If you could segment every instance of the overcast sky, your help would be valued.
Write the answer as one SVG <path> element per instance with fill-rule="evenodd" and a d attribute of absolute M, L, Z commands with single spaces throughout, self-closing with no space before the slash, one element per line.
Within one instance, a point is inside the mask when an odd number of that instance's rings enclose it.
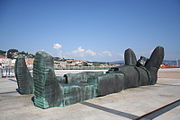
<path fill-rule="evenodd" d="M 112 61 L 123 60 L 123 54 L 125 49 L 129 48 L 133 49 L 137 56 L 137 58 L 142 55 L 148 57 L 154 48 L 159 45 L 165 47 L 165 59 L 180 59 L 180 0 L 0 0 L 0 50 L 7 50 L 12 48 L 31 53 L 35 53 L 40 50 L 46 51 L 52 55 L 55 56 L 80 59 L 94 61 Z"/>

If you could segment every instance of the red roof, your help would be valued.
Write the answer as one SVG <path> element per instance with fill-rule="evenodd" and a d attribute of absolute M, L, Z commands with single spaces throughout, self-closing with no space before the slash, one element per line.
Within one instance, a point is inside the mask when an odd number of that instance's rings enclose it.
<path fill-rule="evenodd" d="M 6 56 L 0 55 L 0 59 L 4 59 L 5 57 Z"/>

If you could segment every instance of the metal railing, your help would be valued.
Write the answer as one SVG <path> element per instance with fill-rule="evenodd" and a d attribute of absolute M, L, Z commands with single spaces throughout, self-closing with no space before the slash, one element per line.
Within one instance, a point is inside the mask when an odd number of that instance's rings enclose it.
<path fill-rule="evenodd" d="M 0 68 L 0 78 L 13 77 L 15 77 L 14 67 L 2 67 L 4 68 Z"/>

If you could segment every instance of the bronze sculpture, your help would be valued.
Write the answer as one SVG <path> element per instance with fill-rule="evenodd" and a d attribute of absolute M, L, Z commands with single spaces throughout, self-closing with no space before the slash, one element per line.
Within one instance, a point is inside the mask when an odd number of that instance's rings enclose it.
<path fill-rule="evenodd" d="M 53 57 L 47 53 L 41 51 L 36 53 L 33 68 L 34 93 L 34 102 L 35 106 L 42 108 L 56 107 L 61 106 L 61 107 L 76 103 L 81 102 L 88 99 L 113 93 L 118 92 L 125 89 L 130 88 L 147 85 L 154 85 L 157 81 L 157 73 L 160 66 L 163 60 L 164 56 L 164 47 L 158 46 L 154 50 L 149 59 L 142 57 L 137 61 L 135 53 L 130 49 L 126 50 L 124 55 L 125 61 L 125 65 L 117 67 L 111 68 L 105 75 L 101 72 L 89 72 L 73 74 L 67 74 L 62 77 L 55 76 L 54 70 L 54 66 Z"/>

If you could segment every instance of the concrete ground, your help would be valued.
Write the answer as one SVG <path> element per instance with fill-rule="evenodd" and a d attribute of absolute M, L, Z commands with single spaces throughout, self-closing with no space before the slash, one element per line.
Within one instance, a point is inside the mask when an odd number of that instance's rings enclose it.
<path fill-rule="evenodd" d="M 143 86 L 141 87 L 128 89 L 120 92 L 101 97 L 96 98 L 94 99 L 88 100 L 82 103 L 79 103 L 65 107 L 57 107 L 46 109 L 41 109 L 34 106 L 31 100 L 33 95 L 21 95 L 16 92 L 17 84 L 15 79 L 0 79 L 0 120 L 127 120 L 134 119 L 161 107 L 177 100 L 180 99 L 180 78 L 164 78 L 160 76 L 156 85 L 148 86 Z M 161 114 L 156 117 L 155 116 L 155 120 L 180 120 L 180 106 L 178 105 L 175 107 L 173 107 L 168 110 L 166 110 Z"/>

